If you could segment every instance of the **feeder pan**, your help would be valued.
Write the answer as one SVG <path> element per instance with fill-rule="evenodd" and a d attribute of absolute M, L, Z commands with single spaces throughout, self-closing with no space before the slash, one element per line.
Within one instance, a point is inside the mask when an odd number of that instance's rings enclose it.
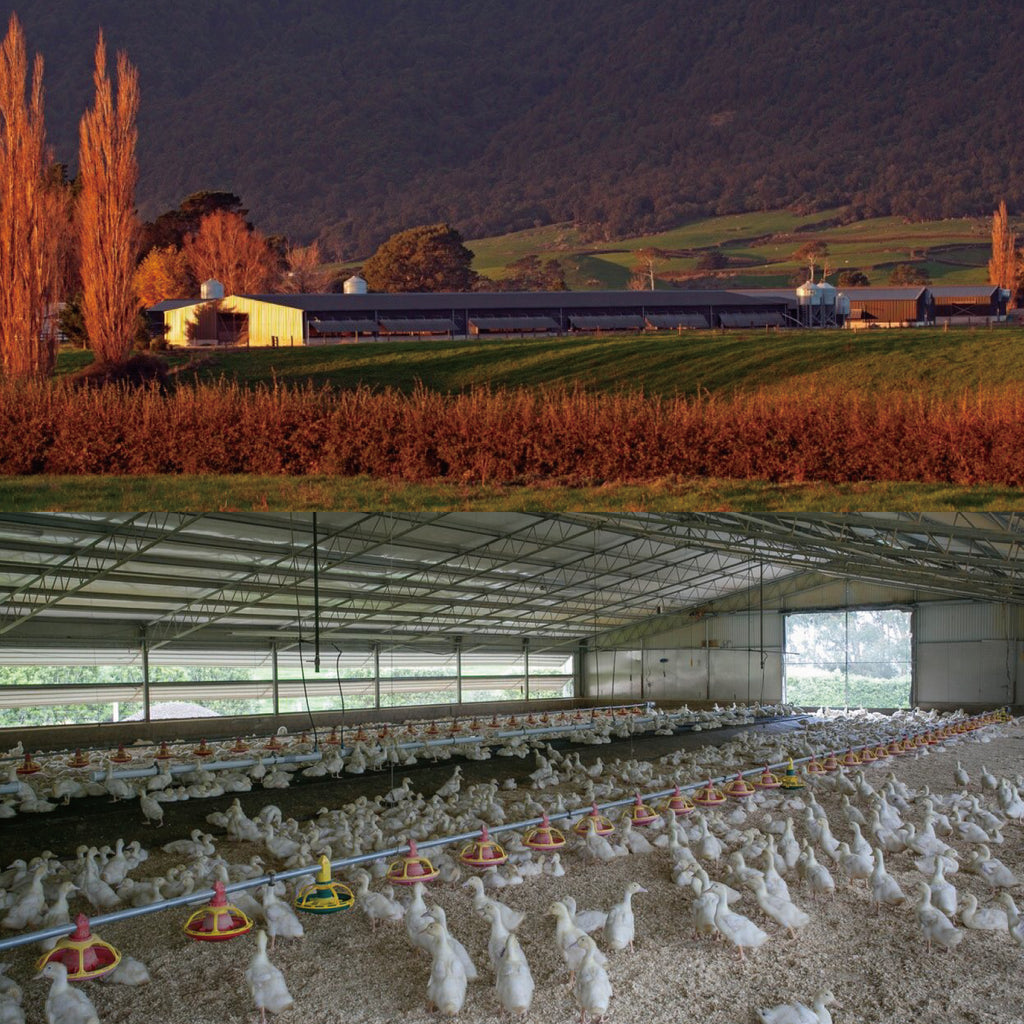
<path fill-rule="evenodd" d="M 933 732 L 927 732 L 923 738 L 923 744 L 929 746 L 938 745 L 939 741 Z"/>
<path fill-rule="evenodd" d="M 725 803 L 726 799 L 720 790 L 716 789 L 709 779 L 706 786 L 700 787 L 696 792 L 694 799 L 695 805 L 702 807 L 708 807 L 719 806 Z"/>
<path fill-rule="evenodd" d="M 539 721 L 543 724 L 548 724 L 549 720 L 549 715 L 545 711 L 540 717 Z"/>
<path fill-rule="evenodd" d="M 913 738 L 906 736 L 903 741 L 902 748 L 905 753 L 913 753 L 916 749 L 916 742 Z"/>
<path fill-rule="evenodd" d="M 230 748 L 230 752 L 239 754 L 247 752 L 250 750 L 250 746 L 244 742 L 242 738 L 238 736 L 234 745 Z"/>
<path fill-rule="evenodd" d="M 499 843 L 490 838 L 486 825 L 484 825 L 479 838 L 468 843 L 460 852 L 458 856 L 461 863 L 466 866 L 481 869 L 500 866 L 508 861 L 508 855 Z"/>
<path fill-rule="evenodd" d="M 508 718 L 506 725 L 509 728 L 518 728 L 519 724 L 517 718 L 513 715 Z"/>
<path fill-rule="evenodd" d="M 744 799 L 750 797 L 756 792 L 755 788 L 744 779 L 741 773 L 737 773 L 736 778 L 730 782 L 723 788 L 726 795 L 735 799 Z"/>
<path fill-rule="evenodd" d="M 871 747 L 864 747 L 860 752 L 858 756 L 862 764 L 869 764 L 874 763 L 877 759 L 876 755 Z"/>
<path fill-rule="evenodd" d="M 200 757 L 212 757 L 215 752 L 207 743 L 205 739 L 202 739 L 199 746 L 193 748 L 193 755 Z"/>
<path fill-rule="evenodd" d="M 386 876 L 388 882 L 401 885 L 410 885 L 420 882 L 426 883 L 432 881 L 438 877 L 440 873 L 427 858 L 419 856 L 415 841 L 410 838 L 409 843 L 409 853 L 400 859 L 392 862 L 387 871 Z"/>
<path fill-rule="evenodd" d="M 809 774 L 819 775 L 826 774 L 826 770 L 820 761 L 818 761 L 816 757 L 812 757 L 806 767 L 806 772 Z"/>
<path fill-rule="evenodd" d="M 893 740 L 887 747 L 887 753 L 891 756 L 901 756 L 904 752 L 901 742 L 897 740 Z"/>
<path fill-rule="evenodd" d="M 283 749 L 283 745 L 276 736 L 271 736 L 263 748 L 264 750 L 277 751 Z"/>
<path fill-rule="evenodd" d="M 469 728 L 474 732 L 480 729 L 481 727 L 480 723 L 479 723 L 478 719 L 474 718 L 471 722 Z"/>
<path fill-rule="evenodd" d="M 888 749 L 884 744 L 880 744 L 875 747 L 873 752 L 876 759 L 881 760 L 886 758 L 890 755 Z"/>
<path fill-rule="evenodd" d="M 89 759 L 85 757 L 80 749 L 76 749 L 74 756 L 68 759 L 67 763 L 68 767 L 79 768 L 89 767 L 90 763 Z"/>
<path fill-rule="evenodd" d="M 325 745 L 337 746 L 341 744 L 341 740 L 337 732 L 337 727 L 332 727 L 332 728 L 328 736 L 323 741 Z"/>
<path fill-rule="evenodd" d="M 153 756 L 157 760 L 167 760 L 173 758 L 173 754 L 169 749 L 166 741 L 161 741 L 158 752 Z"/>
<path fill-rule="evenodd" d="M 128 753 L 126 751 L 123 744 L 119 744 L 116 754 L 110 756 L 109 760 L 114 763 L 128 763 L 132 760 L 132 756 Z"/>
<path fill-rule="evenodd" d="M 30 753 L 26 752 L 22 765 L 16 769 L 16 774 L 20 776 L 31 775 L 41 771 L 42 766 L 37 762 L 33 760 Z"/>
<path fill-rule="evenodd" d="M 677 817 L 683 817 L 693 813 L 696 809 L 694 804 L 686 795 L 681 793 L 679 787 L 675 786 L 673 794 L 667 797 L 659 804 L 659 808 L 662 812 L 670 811 Z"/>
<path fill-rule="evenodd" d="M 766 764 L 761 774 L 754 782 L 754 786 L 759 789 L 774 789 L 779 788 L 781 784 L 779 778 L 770 771 Z"/>
<path fill-rule="evenodd" d="M 370 739 L 361 725 L 358 728 L 354 737 L 354 742 L 366 742 Z"/>
<path fill-rule="evenodd" d="M 88 919 L 83 913 L 75 918 L 76 928 L 72 934 L 57 941 L 56 946 L 41 957 L 37 964 L 37 970 L 41 970 L 48 962 L 59 962 L 65 965 L 68 980 L 87 980 L 101 977 L 115 969 L 121 960 L 121 955 L 113 946 L 90 933 Z"/>
<path fill-rule="evenodd" d="M 578 820 L 573 826 L 573 832 L 582 837 L 586 837 L 592 834 L 600 836 L 606 836 L 614 833 L 614 827 L 609 819 L 600 814 L 595 802 L 590 812 Z"/>
<path fill-rule="evenodd" d="M 294 904 L 296 909 L 310 913 L 325 914 L 336 912 L 350 908 L 354 903 L 354 895 L 349 887 L 332 879 L 330 862 L 325 855 L 320 858 L 320 868 L 315 881 L 301 888 L 295 897 Z"/>
<path fill-rule="evenodd" d="M 498 728 L 499 726 L 496 715 L 493 715 L 490 725 L 491 728 Z"/>
<path fill-rule="evenodd" d="M 843 766 L 850 767 L 854 767 L 861 764 L 861 759 L 851 750 L 847 751 L 840 762 Z"/>
<path fill-rule="evenodd" d="M 449 730 L 449 736 L 453 736 L 457 735 L 462 734 L 463 730 L 461 724 L 455 721 L 453 721 Z"/>
<path fill-rule="evenodd" d="M 805 784 L 796 771 L 793 761 L 790 759 L 788 763 L 786 771 L 781 781 L 781 787 L 788 790 L 805 788 Z"/>
<path fill-rule="evenodd" d="M 548 815 L 544 812 L 541 824 L 528 829 L 522 843 L 529 848 L 541 852 L 553 852 L 565 846 L 566 842 L 564 834 L 559 830 L 550 825 Z"/>
<path fill-rule="evenodd" d="M 573 721 L 580 722 L 583 720 L 583 716 L 578 710 L 573 717 Z"/>
<path fill-rule="evenodd" d="M 436 722 L 432 722 L 425 731 L 425 734 L 432 737 L 437 736 L 439 731 L 437 727 Z"/>
<path fill-rule="evenodd" d="M 252 921 L 238 908 L 228 903 L 223 882 L 217 880 L 213 886 L 215 895 L 209 903 L 193 913 L 183 927 L 184 932 L 192 938 L 201 941 L 225 941 L 249 932 L 253 925 Z"/>
<path fill-rule="evenodd" d="M 838 769 L 839 763 L 833 752 L 829 754 L 822 763 L 822 766 L 827 773 Z"/>
<path fill-rule="evenodd" d="M 419 736 L 417 731 L 411 724 L 406 727 L 404 731 L 406 735 L 413 737 Z M 358 733 L 356 738 L 358 741 Z"/>
<path fill-rule="evenodd" d="M 389 730 L 387 724 L 385 724 L 382 729 L 378 730 L 377 735 L 377 740 L 383 740 L 388 739 L 390 735 Z"/>
<path fill-rule="evenodd" d="M 658 819 L 657 813 L 650 807 L 642 802 L 641 795 L 637 794 L 634 803 L 630 809 L 629 816 L 632 824 L 636 826 L 648 826 Z"/>

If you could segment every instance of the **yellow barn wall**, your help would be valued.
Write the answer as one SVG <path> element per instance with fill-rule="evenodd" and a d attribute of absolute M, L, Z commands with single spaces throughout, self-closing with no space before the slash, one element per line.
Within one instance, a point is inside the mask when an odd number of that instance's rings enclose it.
<path fill-rule="evenodd" d="M 303 315 L 301 310 L 237 296 L 229 296 L 216 302 L 221 311 L 248 314 L 249 322 L 249 338 L 248 343 L 250 347 L 268 347 L 272 345 L 274 336 L 278 338 L 278 343 L 281 347 L 304 345 L 303 324 Z M 188 325 L 195 322 L 198 314 L 203 322 L 199 340 L 214 343 L 216 328 L 211 307 L 198 305 L 165 311 L 166 341 L 171 345 L 189 345 Z"/>

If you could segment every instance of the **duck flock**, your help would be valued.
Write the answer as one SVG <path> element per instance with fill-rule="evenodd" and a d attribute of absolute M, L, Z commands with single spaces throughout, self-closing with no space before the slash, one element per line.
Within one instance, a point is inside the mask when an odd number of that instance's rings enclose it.
<path fill-rule="evenodd" d="M 1022 881 L 1021 837 L 1024 809 L 1020 719 L 984 725 L 873 763 L 803 777 L 804 789 L 758 789 L 744 798 L 679 814 L 670 807 L 641 826 L 629 805 L 613 817 L 614 832 L 577 836 L 570 828 L 589 808 L 793 758 L 885 745 L 907 733 L 937 732 L 962 717 L 912 711 L 885 715 L 864 712 L 821 714 L 791 733 L 750 731 L 719 745 L 676 751 L 657 760 L 587 758 L 553 748 L 544 736 L 525 737 L 508 756 L 533 756 L 529 777 L 468 783 L 460 763 L 435 793 L 417 792 L 408 777 L 374 800 L 364 797 L 297 822 L 270 800 L 250 817 L 237 799 L 184 840 L 82 846 L 72 855 L 45 851 L 0 871 L 0 938 L 69 923 L 77 910 L 93 916 L 196 892 L 202 905 L 216 881 L 229 887 L 229 901 L 256 923 L 248 938 L 213 944 L 192 942 L 180 930 L 180 907 L 96 930 L 124 954 L 119 967 L 99 982 L 69 983 L 62 964 L 48 964 L 36 981 L 37 948 L 13 948 L 0 971 L 0 1024 L 152 1020 L 153 1004 L 167 1023 L 260 1020 L 279 1013 L 283 1021 L 428 1020 L 431 1014 L 468 1019 L 710 1021 L 776 1024 L 959 1019 L 947 1004 L 957 993 L 930 991 L 926 980 L 951 974 L 951 958 L 970 956 L 1018 972 L 1024 964 L 1024 927 L 1014 900 Z M 411 840 L 425 844 L 487 827 L 495 829 L 509 861 L 479 872 L 460 863 L 458 843 L 427 850 L 439 877 L 428 885 L 394 886 L 386 876 L 392 857 L 371 857 Z M 354 895 L 354 908 L 333 916 L 302 915 L 292 907 L 293 892 L 314 874 L 237 889 L 273 873 L 310 867 L 320 858 L 369 858 L 339 871 Z M 500 827 L 546 815 L 568 838 L 558 852 L 540 853 L 526 845 L 523 830 Z M 884 940 L 904 958 L 887 991 L 866 991 L 865 979 Z M 971 1019 L 1010 1020 L 1005 1004 L 994 1004 L 990 1018 L 979 1001 Z M 999 987 L 990 977 L 979 978 L 983 990 Z"/>

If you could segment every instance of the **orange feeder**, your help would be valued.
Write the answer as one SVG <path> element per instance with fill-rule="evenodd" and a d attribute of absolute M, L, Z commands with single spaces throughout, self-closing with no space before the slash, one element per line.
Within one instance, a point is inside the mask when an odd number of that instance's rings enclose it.
<path fill-rule="evenodd" d="M 225 941 L 249 932 L 254 923 L 239 909 L 228 903 L 223 882 L 217 880 L 213 886 L 215 895 L 208 904 L 193 913 L 183 927 L 184 932 L 192 938 L 201 941 Z"/>
<path fill-rule="evenodd" d="M 517 719 L 514 715 L 509 717 L 506 724 L 508 728 L 518 728 L 519 724 Z"/>
<path fill-rule="evenodd" d="M 337 732 L 337 726 L 331 728 L 329 735 L 323 741 L 325 745 L 336 746 L 341 745 L 341 740 Z"/>
<path fill-rule="evenodd" d="M 854 767 L 861 764 L 861 760 L 851 748 L 846 753 L 841 760 L 841 764 L 846 767 Z"/>
<path fill-rule="evenodd" d="M 33 760 L 30 753 L 26 752 L 23 763 L 16 770 L 16 774 L 20 776 L 31 775 L 41 771 L 41 765 L 37 762 Z"/>
<path fill-rule="evenodd" d="M 659 805 L 659 810 L 663 812 L 670 811 L 677 817 L 683 817 L 692 814 L 696 809 L 694 803 L 686 795 L 681 793 L 680 788 L 676 786 L 672 795 L 665 798 Z"/>
<path fill-rule="evenodd" d="M 635 801 L 630 809 L 629 816 L 632 824 L 638 826 L 648 826 L 658 819 L 657 813 L 650 807 L 643 802 L 639 794 L 636 794 Z"/>
<path fill-rule="evenodd" d="M 436 722 L 431 722 L 427 729 L 425 730 L 425 734 L 432 737 L 436 737 L 439 732 Z"/>
<path fill-rule="evenodd" d="M 157 760 L 170 760 L 174 755 L 169 749 L 166 741 L 161 741 L 158 751 L 153 757 Z"/>
<path fill-rule="evenodd" d="M 81 749 L 76 749 L 74 756 L 68 759 L 67 764 L 69 767 L 78 768 L 84 768 L 90 765 L 89 759 L 83 755 Z"/>
<path fill-rule="evenodd" d="M 212 757 L 215 752 L 207 743 L 206 739 L 204 738 L 197 747 L 193 748 L 193 755 L 200 757 Z"/>
<path fill-rule="evenodd" d="M 126 752 L 124 745 L 120 744 L 118 747 L 116 754 L 112 755 L 109 760 L 114 763 L 128 763 L 132 760 L 132 756 Z"/>
<path fill-rule="evenodd" d="M 734 799 L 743 799 L 748 798 L 756 792 L 755 788 L 744 779 L 742 773 L 737 773 L 736 778 L 727 784 L 724 789 L 725 794 Z"/>
<path fill-rule="evenodd" d="M 754 782 L 755 787 L 761 789 L 774 789 L 779 788 L 781 784 L 779 778 L 770 771 L 766 764 L 761 774 Z"/>
<path fill-rule="evenodd" d="M 902 744 L 899 740 L 894 740 L 887 746 L 887 753 L 891 756 L 901 756 L 904 752 Z"/>
<path fill-rule="evenodd" d="M 250 746 L 244 742 L 241 737 L 237 737 L 235 743 L 230 749 L 231 752 L 240 754 L 248 752 L 250 750 Z"/>
<path fill-rule="evenodd" d="M 548 815 L 544 812 L 541 824 L 528 829 L 522 843 L 529 848 L 541 852 L 553 852 L 565 846 L 566 842 L 564 834 L 556 828 L 550 825 Z"/>
<path fill-rule="evenodd" d="M 870 747 L 864 747 L 860 752 L 858 756 L 862 764 L 869 764 L 874 763 L 877 759 L 872 748 Z"/>
<path fill-rule="evenodd" d="M 834 771 L 839 768 L 839 763 L 834 754 L 830 752 L 829 754 L 822 763 L 822 767 L 828 772 Z"/>
<path fill-rule="evenodd" d="M 459 859 L 461 863 L 469 867 L 483 869 L 500 866 L 508 861 L 508 855 L 500 844 L 489 837 L 487 826 L 483 825 L 479 838 L 468 843 L 459 853 Z"/>
<path fill-rule="evenodd" d="M 87 980 L 101 977 L 115 969 L 121 960 L 121 955 L 114 947 L 90 933 L 88 919 L 83 913 L 75 918 L 76 928 L 72 934 L 59 940 L 54 948 L 43 955 L 37 963 L 37 970 L 41 970 L 48 962 L 59 962 L 65 965 L 68 980 Z"/>
<path fill-rule="evenodd" d="M 696 792 L 694 798 L 694 802 L 697 806 L 706 807 L 720 806 L 726 802 L 725 796 L 708 780 L 706 786 L 700 787 Z"/>
<path fill-rule="evenodd" d="M 277 751 L 283 749 L 283 745 L 276 735 L 270 737 L 268 741 L 264 745 L 263 750 Z"/>
<path fill-rule="evenodd" d="M 399 860 L 392 862 L 388 869 L 386 876 L 388 881 L 394 884 L 410 885 L 420 882 L 426 883 L 432 881 L 438 877 L 440 873 L 427 858 L 419 856 L 415 841 L 410 838 L 409 843 L 409 853 Z"/>
<path fill-rule="evenodd" d="M 885 759 L 890 755 L 888 749 L 884 744 L 880 744 L 874 748 L 874 755 L 877 761 Z"/>
<path fill-rule="evenodd" d="M 595 802 L 590 812 L 578 820 L 573 826 L 573 830 L 578 836 L 585 837 L 591 835 L 606 836 L 614 833 L 614 827 L 609 819 L 600 814 Z"/>

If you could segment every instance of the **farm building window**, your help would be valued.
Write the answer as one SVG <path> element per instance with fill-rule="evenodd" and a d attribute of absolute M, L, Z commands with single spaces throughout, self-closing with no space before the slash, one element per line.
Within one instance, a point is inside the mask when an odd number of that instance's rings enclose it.
<path fill-rule="evenodd" d="M 910 707 L 911 671 L 911 613 L 903 609 L 886 608 L 792 614 L 785 616 L 784 694 L 787 702 L 804 706 L 890 708 Z"/>

